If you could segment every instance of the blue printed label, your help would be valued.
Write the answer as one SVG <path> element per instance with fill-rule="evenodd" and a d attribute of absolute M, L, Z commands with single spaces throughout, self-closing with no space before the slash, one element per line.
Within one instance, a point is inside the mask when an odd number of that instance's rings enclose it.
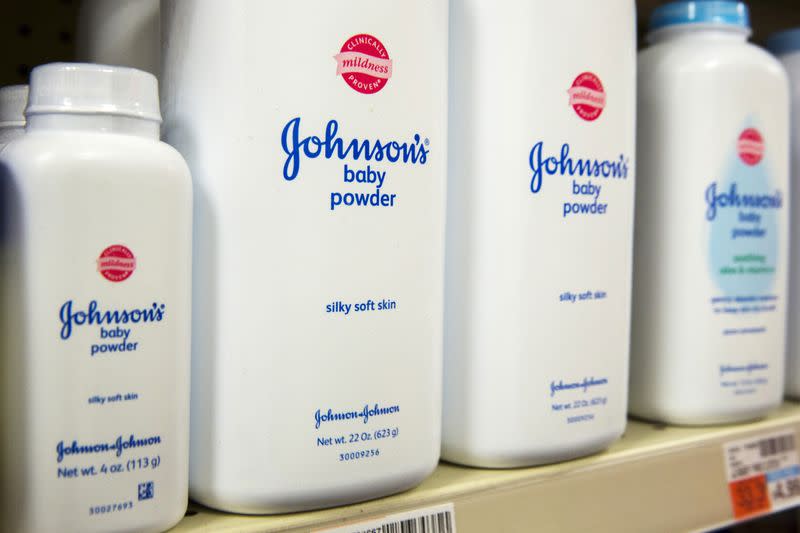
<path fill-rule="evenodd" d="M 533 145 L 528 157 L 529 166 L 532 174 L 529 186 L 531 194 L 539 194 L 545 185 L 545 176 L 557 176 L 570 179 L 569 190 L 571 194 L 565 198 L 562 204 L 562 217 L 567 218 L 584 215 L 605 215 L 609 209 L 609 203 L 603 201 L 606 188 L 614 181 L 628 180 L 630 159 L 622 153 L 615 159 L 603 159 L 587 157 L 577 159 L 570 154 L 572 149 L 569 143 L 563 143 L 557 155 L 547 154 L 542 140 Z"/>
<path fill-rule="evenodd" d="M 86 308 L 80 308 L 71 300 L 67 300 L 59 309 L 60 329 L 60 338 L 65 342 L 70 340 L 76 328 L 83 327 L 96 327 L 97 341 L 89 346 L 89 355 L 93 357 L 98 355 L 137 351 L 140 343 L 134 340 L 135 328 L 162 322 L 165 318 L 166 304 L 154 302 L 148 307 L 125 309 L 103 309 L 96 300 L 91 300 Z"/>
<path fill-rule="evenodd" d="M 300 134 L 301 118 L 297 117 L 286 123 L 281 135 L 281 146 L 287 157 L 283 167 L 283 178 L 287 181 L 294 181 L 300 175 L 302 159 L 334 159 L 344 162 L 342 169 L 338 176 L 340 186 L 330 192 L 328 207 L 330 211 L 351 207 L 392 208 L 399 204 L 398 194 L 390 192 L 391 175 L 389 171 L 395 164 L 426 165 L 430 151 L 430 140 L 415 132 L 408 141 L 352 138 L 347 140 L 339 136 L 339 123 L 335 119 L 328 122 L 322 137 L 316 135 L 304 136 Z"/>
<path fill-rule="evenodd" d="M 570 424 L 593 421 L 600 410 L 608 404 L 608 389 L 609 379 L 605 377 L 588 376 L 575 380 L 568 380 L 560 379 L 551 381 L 549 385 L 549 396 L 551 400 L 551 411 L 558 414 L 564 415 L 564 422 Z"/>
<path fill-rule="evenodd" d="M 400 406 L 396 404 L 388 405 L 372 403 L 357 409 L 346 409 L 320 408 L 315 411 L 313 417 L 317 448 L 331 448 L 335 450 L 334 461 L 351 463 L 351 462 L 371 459 L 377 460 L 385 444 L 399 438 L 400 430 L 394 416 L 400 413 Z"/>
<path fill-rule="evenodd" d="M 722 175 L 706 184 L 703 194 L 704 211 L 694 216 L 701 216 L 709 226 L 708 239 L 708 269 L 716 288 L 709 301 L 711 312 L 722 319 L 718 333 L 725 338 L 770 334 L 770 321 L 763 318 L 776 312 L 780 303 L 774 287 L 779 259 L 779 217 L 784 206 L 784 191 L 775 186 L 765 155 L 764 139 L 758 129 L 749 126 L 741 132 L 736 142 L 732 138 Z M 751 353 L 747 359 L 728 360 L 724 353 L 718 368 L 719 388 L 735 397 L 760 394 L 775 385 L 771 380 L 773 369 L 762 353 Z"/>
<path fill-rule="evenodd" d="M 767 296 L 774 283 L 778 258 L 778 211 L 784 207 L 784 192 L 774 186 L 766 163 L 759 154 L 760 136 L 755 129 L 749 128 L 741 134 L 736 152 L 732 150 L 725 173 L 721 180 L 709 183 L 705 190 L 705 219 L 710 225 L 709 248 L 709 265 L 711 277 L 725 296 L 748 296 L 758 299 Z M 756 137 L 744 140 L 743 136 Z"/>

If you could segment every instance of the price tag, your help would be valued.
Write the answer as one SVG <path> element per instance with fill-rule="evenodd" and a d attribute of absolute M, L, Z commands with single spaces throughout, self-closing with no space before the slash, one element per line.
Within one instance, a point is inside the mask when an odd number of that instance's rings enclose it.
<path fill-rule="evenodd" d="M 800 462 L 796 445 L 795 431 L 785 430 L 781 432 L 751 438 L 725 444 L 724 449 L 728 486 L 735 518 L 741 519 L 793 506 L 800 502 Z"/>

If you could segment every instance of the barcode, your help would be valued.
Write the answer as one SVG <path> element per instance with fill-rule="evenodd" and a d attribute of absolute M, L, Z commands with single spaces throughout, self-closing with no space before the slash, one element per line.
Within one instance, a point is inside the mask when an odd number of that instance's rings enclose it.
<path fill-rule="evenodd" d="M 412 511 L 388 515 L 380 518 L 322 530 L 317 530 L 317 533 L 456 533 L 455 512 L 452 502 L 423 508 Z"/>
<path fill-rule="evenodd" d="M 777 437 L 764 439 L 758 442 L 760 457 L 766 457 L 779 454 L 791 450 L 795 449 L 795 440 L 794 435 L 790 434 Z"/>
<path fill-rule="evenodd" d="M 390 523 L 383 524 L 380 530 L 381 533 L 453 533 L 452 518 L 450 511 L 443 511 L 435 514 L 406 519 Z"/>

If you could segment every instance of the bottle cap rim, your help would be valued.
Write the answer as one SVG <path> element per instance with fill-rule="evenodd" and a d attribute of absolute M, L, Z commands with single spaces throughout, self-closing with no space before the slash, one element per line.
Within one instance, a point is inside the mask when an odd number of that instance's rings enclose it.
<path fill-rule="evenodd" d="M 31 73 L 28 105 L 25 112 L 26 116 L 51 113 L 94 114 L 125 116 L 153 121 L 161 122 L 158 95 L 158 81 L 152 74 L 134 68 L 86 63 L 52 63 L 35 67 Z"/>
<path fill-rule="evenodd" d="M 649 29 L 653 31 L 672 26 L 696 24 L 719 26 L 730 26 L 750 29 L 749 9 L 744 2 L 729 0 L 691 0 L 689 1 L 675 1 L 657 7 L 652 13 L 650 18 Z"/>

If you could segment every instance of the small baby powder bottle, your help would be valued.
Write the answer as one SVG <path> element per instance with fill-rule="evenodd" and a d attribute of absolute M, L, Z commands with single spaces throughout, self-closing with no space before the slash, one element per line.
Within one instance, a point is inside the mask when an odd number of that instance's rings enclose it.
<path fill-rule="evenodd" d="M 789 113 L 787 76 L 781 64 L 764 50 L 747 42 L 750 31 L 747 5 L 733 1 L 691 1 L 666 4 L 652 12 L 648 48 L 639 53 L 638 143 L 639 179 L 637 190 L 630 410 L 635 416 L 677 424 L 712 424 L 760 418 L 780 403 L 783 393 L 787 296 L 789 207 L 788 154 Z"/>
<path fill-rule="evenodd" d="M 1 243 L 3 252 L 0 324 L 4 333 L 0 339 L 0 405 L 4 411 L 0 455 L 3 467 L 0 515 L 7 531 L 162 531 L 179 522 L 187 505 L 191 250 L 191 183 L 187 165 L 176 151 L 159 140 L 160 118 L 156 77 L 135 69 L 88 64 L 55 63 L 35 68 L 31 75 L 26 134 L 0 152 Z"/>
<path fill-rule="evenodd" d="M 791 145 L 792 206 L 800 206 L 800 28 L 778 32 L 767 40 L 767 48 L 777 56 L 788 72 L 790 83 L 792 128 L 791 135 Z M 800 306 L 800 228 L 800 209 L 795 208 L 791 210 L 790 234 L 791 246 L 789 293 L 789 326 L 787 332 L 787 349 L 785 391 L 786 395 L 795 398 L 800 398 L 800 330 L 797 326 Z"/>
<path fill-rule="evenodd" d="M 28 85 L 13 85 L 0 88 L 0 150 L 12 140 L 24 134 L 25 119 L 24 114 L 24 110 L 27 103 L 28 93 Z"/>

